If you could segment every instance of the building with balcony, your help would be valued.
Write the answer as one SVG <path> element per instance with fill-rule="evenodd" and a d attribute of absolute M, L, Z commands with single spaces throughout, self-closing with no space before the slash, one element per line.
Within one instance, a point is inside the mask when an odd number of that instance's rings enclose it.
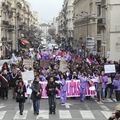
<path fill-rule="evenodd" d="M 97 18 L 101 15 L 98 15 L 98 9 L 100 2 L 101 1 L 95 0 L 75 0 L 74 3 L 74 17 L 73 15 L 74 23 L 74 43 L 73 45 L 75 49 L 82 48 L 82 46 L 85 46 L 85 49 L 90 52 L 93 53 L 93 50 L 95 55 L 96 52 L 100 53 L 101 51 L 101 47 L 99 44 L 99 47 L 97 45 L 100 39 L 101 42 L 102 40 L 101 34 L 98 33 L 99 29 L 98 27 L 98 23 Z M 90 39 L 92 44 L 89 47 Z M 93 43 L 94 40 L 94 45 Z M 99 39 L 98 37 L 99 35 Z M 97 49 L 99 48 L 99 50 Z"/>
<path fill-rule="evenodd" d="M 62 9 L 60 13 L 59 12 L 58 21 L 58 28 L 59 34 L 64 41 L 64 44 L 65 42 L 67 46 L 70 45 L 72 46 L 73 40 L 73 4 L 74 0 L 64 0 L 63 8 Z"/>
<path fill-rule="evenodd" d="M 119 61 L 120 59 L 120 11 L 119 13 L 120 7 L 120 1 L 118 0 L 101 0 L 101 18 L 103 18 L 99 20 L 100 26 L 103 27 L 104 25 L 104 29 L 101 29 L 101 33 L 103 33 L 103 37 L 102 46 L 105 53 L 105 56 L 109 59 L 107 60 Z"/>
<path fill-rule="evenodd" d="M 33 11 L 31 11 L 29 4 L 24 0 L 2 0 L 0 3 L 0 58 L 3 57 L 8 57 L 13 50 L 19 51 L 19 44 L 21 39 L 26 38 L 24 39 L 29 39 L 29 33 L 31 26 L 36 26 L 37 23 L 38 25 L 38 20 L 36 16 L 34 15 Z"/>

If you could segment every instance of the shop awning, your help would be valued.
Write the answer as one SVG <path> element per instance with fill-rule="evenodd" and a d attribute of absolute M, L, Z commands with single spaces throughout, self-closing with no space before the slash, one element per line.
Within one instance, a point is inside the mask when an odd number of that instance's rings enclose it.
<path fill-rule="evenodd" d="M 21 44 L 25 45 L 29 44 L 29 41 L 26 39 L 21 39 Z"/>

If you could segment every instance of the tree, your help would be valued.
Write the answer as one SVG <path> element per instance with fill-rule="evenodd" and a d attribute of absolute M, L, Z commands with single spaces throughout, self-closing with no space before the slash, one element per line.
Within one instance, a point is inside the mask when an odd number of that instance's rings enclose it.
<path fill-rule="evenodd" d="M 50 27 L 48 30 L 48 32 L 52 37 L 53 38 L 54 38 L 56 30 L 54 27 Z"/>
<path fill-rule="evenodd" d="M 42 30 L 41 30 L 35 26 L 31 25 L 29 32 L 29 36 L 28 36 L 30 40 L 32 46 L 35 47 L 35 46 L 38 47 L 41 42 L 41 38 Z M 37 43 L 38 46 L 36 46 Z"/>

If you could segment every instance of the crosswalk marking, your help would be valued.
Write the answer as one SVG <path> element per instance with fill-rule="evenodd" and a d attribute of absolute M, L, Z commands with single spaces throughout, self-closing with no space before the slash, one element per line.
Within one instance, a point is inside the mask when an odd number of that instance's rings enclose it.
<path fill-rule="evenodd" d="M 76 116 L 74 116 L 72 113 L 71 115 L 72 111 L 74 111 L 73 114 L 75 111 L 76 110 L 58 110 L 55 112 L 59 114 L 56 116 L 55 114 L 55 117 L 58 117 L 60 119 L 64 119 L 68 120 L 69 118 L 69 120 L 75 117 L 76 120 L 77 119 L 81 117 L 83 120 L 95 120 L 96 117 L 95 112 L 96 114 L 96 110 L 78 110 L 80 111 L 76 113 Z M 28 116 L 28 111 L 30 115 L 33 111 L 27 110 L 25 110 L 22 116 L 21 114 L 20 116 L 19 111 L 15 112 L 15 116 L 14 114 L 12 118 L 9 119 L 15 120 L 19 120 L 17 119 L 22 120 L 26 120 Z M 39 114 L 38 116 L 35 116 L 36 120 L 42 119 L 41 120 L 45 119 L 49 119 L 50 118 L 49 111 L 50 110 L 41 110 L 40 109 Z M 107 120 L 112 114 L 112 112 L 110 111 L 105 111 L 107 110 L 100 111 L 98 110 L 101 117 L 103 117 Z M 0 111 L 0 120 L 4 120 L 2 119 L 6 118 L 7 115 L 9 111 Z"/>
<path fill-rule="evenodd" d="M 83 119 L 88 119 L 92 120 L 95 119 L 95 118 L 91 111 L 85 110 L 81 110 L 80 112 L 82 116 Z"/>
<path fill-rule="evenodd" d="M 107 99 L 107 102 L 113 102 L 113 100 L 111 99 Z"/>
<path fill-rule="evenodd" d="M 114 98 L 113 101 L 116 102 L 118 101 Z"/>
<path fill-rule="evenodd" d="M 60 119 L 72 119 L 72 118 L 71 114 L 69 110 L 60 110 L 59 113 Z"/>
<path fill-rule="evenodd" d="M 110 110 L 107 106 L 103 105 L 100 105 L 101 108 L 105 111 L 109 111 Z"/>
<path fill-rule="evenodd" d="M 20 119 L 21 120 L 25 120 L 27 117 L 28 111 L 26 109 L 23 113 L 23 115 L 21 115 L 20 116 L 19 111 L 17 111 L 14 117 L 14 120 Z"/>
<path fill-rule="evenodd" d="M 0 111 L 0 120 L 2 120 L 4 117 L 6 113 L 6 111 Z"/>
<path fill-rule="evenodd" d="M 108 111 L 101 111 L 101 112 L 104 116 L 104 117 L 108 119 L 112 114 L 112 112 Z"/>
<path fill-rule="evenodd" d="M 49 119 L 49 111 L 47 110 L 41 110 L 40 109 L 39 114 L 36 119 L 38 120 L 40 118 L 45 119 Z"/>

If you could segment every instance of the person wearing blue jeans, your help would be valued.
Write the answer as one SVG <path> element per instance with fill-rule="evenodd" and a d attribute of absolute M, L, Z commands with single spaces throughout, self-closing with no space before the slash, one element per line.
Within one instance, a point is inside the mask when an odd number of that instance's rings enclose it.
<path fill-rule="evenodd" d="M 33 102 L 33 106 L 34 114 L 37 115 L 39 114 L 40 105 L 40 101 L 42 93 L 42 87 L 40 83 L 39 82 L 39 76 L 36 76 L 34 82 L 33 80 L 32 87 L 31 85 L 32 91 L 31 98 Z"/>
<path fill-rule="evenodd" d="M 40 104 L 40 100 L 39 99 L 37 100 L 33 100 L 33 104 L 34 114 L 39 114 Z"/>
<path fill-rule="evenodd" d="M 89 78 L 87 78 L 85 73 L 84 73 L 79 77 L 80 81 L 80 101 L 83 102 L 84 102 L 85 98 L 85 93 L 87 85 L 88 79 Z"/>

